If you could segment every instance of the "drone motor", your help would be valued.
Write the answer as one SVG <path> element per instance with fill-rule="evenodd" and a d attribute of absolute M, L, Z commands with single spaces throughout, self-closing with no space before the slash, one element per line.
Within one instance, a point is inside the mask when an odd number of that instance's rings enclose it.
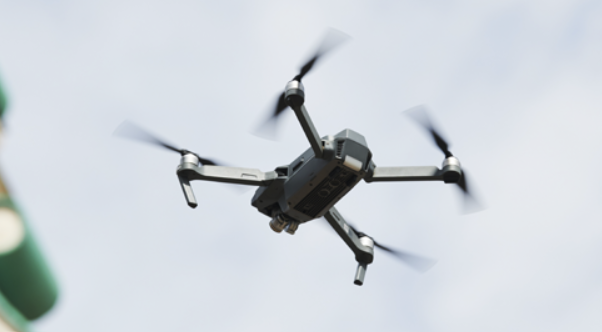
<path fill-rule="evenodd" d="M 199 165 L 199 159 L 195 154 L 190 152 L 183 155 L 180 162 L 182 164 L 188 163 L 197 166 Z"/>
<path fill-rule="evenodd" d="M 460 179 L 462 175 L 461 165 L 459 160 L 455 156 L 451 156 L 443 160 L 442 167 L 442 171 L 443 179 L 444 183 L 457 183 Z"/>
<path fill-rule="evenodd" d="M 304 104 L 305 97 L 304 88 L 303 84 L 297 80 L 293 80 L 288 82 L 285 88 L 284 97 L 286 102 L 290 107 L 294 109 L 299 107 Z"/>
<path fill-rule="evenodd" d="M 368 264 L 372 263 L 371 259 L 368 261 L 364 260 L 360 257 L 356 256 L 356 260 L 358 263 L 354 280 L 354 284 L 359 286 L 363 285 L 364 279 Z M 373 251 L 375 244 L 374 240 L 370 236 L 364 235 L 359 237 L 359 242 L 373 253 Z"/>

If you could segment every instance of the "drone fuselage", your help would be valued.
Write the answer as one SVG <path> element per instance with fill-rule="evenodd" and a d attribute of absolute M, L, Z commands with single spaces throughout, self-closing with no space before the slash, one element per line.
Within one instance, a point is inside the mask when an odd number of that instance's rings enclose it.
<path fill-rule="evenodd" d="M 360 181 L 364 178 L 369 167 L 372 155 L 363 136 L 352 130 L 346 129 L 335 135 L 322 138 L 323 153 L 321 158 L 316 158 L 312 149 L 308 149 L 289 165 L 276 168 L 277 178 L 267 186 L 261 187 L 257 190 L 252 200 L 252 204 L 262 213 L 270 217 L 280 216 L 284 221 L 302 223 L 321 217 L 328 211 Z"/>

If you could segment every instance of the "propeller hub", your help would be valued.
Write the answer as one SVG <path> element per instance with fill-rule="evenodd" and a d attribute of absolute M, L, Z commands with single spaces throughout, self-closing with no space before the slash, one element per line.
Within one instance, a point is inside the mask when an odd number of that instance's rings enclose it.
<path fill-rule="evenodd" d="M 459 161 L 456 157 L 452 156 L 445 159 L 442 164 L 443 180 L 446 183 L 457 183 L 460 179 L 462 175 L 461 165 Z"/>
<path fill-rule="evenodd" d="M 299 107 L 304 104 L 304 100 L 305 96 L 303 84 L 298 80 L 293 80 L 288 82 L 285 88 L 285 100 L 287 104 L 293 109 Z"/>
<path fill-rule="evenodd" d="M 193 164 L 196 166 L 198 166 L 200 162 L 198 156 L 191 152 L 189 152 L 184 154 L 183 153 L 180 164 L 188 163 Z"/>
<path fill-rule="evenodd" d="M 456 157 L 452 156 L 445 159 L 442 164 L 442 167 L 445 168 L 446 166 L 453 165 L 460 167 L 461 167 L 460 161 Z"/>
<path fill-rule="evenodd" d="M 372 249 L 374 248 L 374 241 L 371 237 L 367 236 L 363 236 L 359 238 L 359 240 L 361 244 Z"/>
<path fill-rule="evenodd" d="M 358 263 L 362 264 L 372 264 L 374 257 L 374 249 L 375 243 L 373 239 L 366 235 L 362 235 L 364 236 L 359 236 L 359 241 L 365 248 L 358 252 L 356 252 L 356 256 L 355 258 Z"/>

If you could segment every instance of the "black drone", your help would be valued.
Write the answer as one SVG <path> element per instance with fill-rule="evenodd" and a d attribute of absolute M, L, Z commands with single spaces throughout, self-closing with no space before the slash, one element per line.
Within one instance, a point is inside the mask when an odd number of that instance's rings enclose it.
<path fill-rule="evenodd" d="M 319 218 L 324 217 L 353 252 L 358 263 L 354 283 L 362 286 L 368 264 L 373 262 L 375 246 L 394 255 L 417 270 L 426 270 L 434 264 L 432 260 L 381 245 L 369 236 L 357 230 L 347 223 L 334 205 L 362 180 L 368 183 L 388 181 L 440 181 L 457 184 L 468 200 L 475 201 L 469 192 L 465 175 L 457 158 L 449 151 L 448 144 L 435 129 L 424 107 L 419 106 L 406 112 L 427 130 L 445 156 L 441 169 L 435 166 L 413 167 L 376 167 L 364 136 L 350 129 L 346 129 L 333 136 L 329 135 L 320 138 L 304 106 L 305 96 L 302 80 L 324 54 L 344 40 L 340 33 L 331 29 L 316 53 L 301 69 L 298 75 L 288 82 L 266 124 L 273 124 L 288 107 L 294 111 L 311 146 L 290 164 L 278 167 L 274 171 L 264 172 L 254 169 L 222 166 L 191 151 L 174 147 L 130 123 L 126 122 L 117 129 L 117 134 L 158 145 L 181 154 L 177 174 L 188 205 L 194 209 L 198 205 L 190 184 L 191 180 L 203 180 L 253 186 L 258 186 L 251 203 L 258 211 L 271 218 L 269 224 L 272 230 L 280 234 L 283 230 L 293 235 L 301 224 Z"/>

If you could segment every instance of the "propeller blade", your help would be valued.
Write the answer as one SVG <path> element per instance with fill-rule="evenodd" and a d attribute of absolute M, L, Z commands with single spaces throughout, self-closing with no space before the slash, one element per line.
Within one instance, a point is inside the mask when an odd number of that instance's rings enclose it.
<path fill-rule="evenodd" d="M 327 30 L 327 31 L 314 55 L 301 67 L 299 74 L 294 76 L 293 80 L 301 81 L 306 74 L 310 72 L 318 60 L 326 54 L 351 37 L 342 32 L 331 28 Z M 277 98 L 275 106 L 268 116 L 268 118 L 256 129 L 252 132 L 257 136 L 269 139 L 275 139 L 277 135 L 277 121 L 288 106 L 285 100 L 285 95 L 283 91 Z"/>
<path fill-rule="evenodd" d="M 292 79 L 296 80 L 301 81 L 306 74 L 310 71 L 318 60 L 327 53 L 331 51 L 338 46 L 350 38 L 348 35 L 336 29 L 330 28 L 326 32 L 315 54 L 302 66 L 298 75 L 297 75 Z"/>
<path fill-rule="evenodd" d="M 467 177 L 466 172 L 464 169 L 462 172 L 463 173 L 460 179 L 457 183 L 457 184 L 464 194 L 468 195 L 469 193 L 466 177 Z"/>
<path fill-rule="evenodd" d="M 272 118 L 276 118 L 277 117 L 285 110 L 288 105 L 286 104 L 285 97 L 285 93 L 283 92 L 278 96 L 276 106 L 272 115 L 271 116 Z"/>
<path fill-rule="evenodd" d="M 385 246 L 377 242 L 373 239 L 375 247 L 380 249 L 391 254 L 401 261 L 409 266 L 419 272 L 425 272 L 435 265 L 437 261 L 414 254 L 408 252 L 395 249 Z M 367 234 L 358 231 L 357 229 L 347 222 L 347 224 L 356 234 L 359 237 L 367 236 Z"/>
<path fill-rule="evenodd" d="M 484 208 L 477 198 L 471 193 L 469 189 L 466 170 L 463 168 L 462 173 L 463 173 L 460 179 L 457 183 L 458 187 L 459 187 L 463 194 L 464 199 L 464 203 L 463 210 L 465 214 L 476 212 L 483 210 Z"/>
<path fill-rule="evenodd" d="M 165 148 L 172 151 L 177 152 L 181 155 L 185 154 L 190 153 L 194 154 L 199 160 L 202 165 L 218 165 L 217 163 L 209 159 L 203 158 L 197 154 L 191 151 L 184 149 L 180 149 L 160 139 L 146 130 L 131 122 L 126 120 L 120 124 L 113 134 L 113 135 L 135 140 L 142 142 L 148 143 L 153 145 Z"/>
<path fill-rule="evenodd" d="M 276 118 L 269 117 L 263 122 L 250 132 L 255 136 L 269 140 L 276 141 L 278 138 L 278 127 Z"/>
<path fill-rule="evenodd" d="M 131 122 L 126 120 L 120 124 L 116 130 L 115 129 L 114 135 L 139 141 L 152 144 L 158 146 L 183 154 L 186 150 L 176 148 L 172 145 L 165 142 L 154 135 Z"/>
<path fill-rule="evenodd" d="M 446 140 L 442 136 L 435 128 L 429 116 L 426 108 L 423 104 L 412 108 L 404 112 L 405 114 L 409 116 L 428 131 L 431 135 L 435 143 L 444 154 L 445 154 L 446 158 L 453 156 L 453 155 L 449 150 L 449 146 Z"/>
<path fill-rule="evenodd" d="M 391 254 L 411 267 L 416 270 L 420 272 L 426 272 L 436 264 L 436 261 L 431 259 L 427 258 L 407 252 L 395 249 L 390 248 L 380 244 L 374 241 L 375 247 L 379 248 Z"/>
<path fill-rule="evenodd" d="M 435 128 L 428 114 L 428 110 L 423 104 L 412 108 L 404 112 L 407 115 L 413 119 L 430 133 L 435 143 L 444 154 L 445 154 L 446 159 L 454 155 L 449 150 L 449 146 L 447 142 Z M 482 210 L 482 206 L 470 191 L 467 182 L 467 177 L 465 169 L 461 168 L 463 173 L 460 179 L 457 183 L 458 186 L 462 192 L 464 197 L 464 213 L 470 213 Z"/>
<path fill-rule="evenodd" d="M 278 128 L 277 124 L 277 120 L 279 116 L 288 106 L 285 101 L 285 94 L 283 91 L 277 98 L 276 104 L 274 109 L 270 113 L 265 121 L 258 126 L 252 133 L 256 136 L 267 139 L 272 140 L 276 140 L 278 134 L 277 130 Z"/>
<path fill-rule="evenodd" d="M 215 161 L 208 159 L 200 157 L 198 154 L 194 153 L 197 158 L 198 158 L 200 163 L 203 165 L 220 166 L 221 164 L 215 162 Z"/>

